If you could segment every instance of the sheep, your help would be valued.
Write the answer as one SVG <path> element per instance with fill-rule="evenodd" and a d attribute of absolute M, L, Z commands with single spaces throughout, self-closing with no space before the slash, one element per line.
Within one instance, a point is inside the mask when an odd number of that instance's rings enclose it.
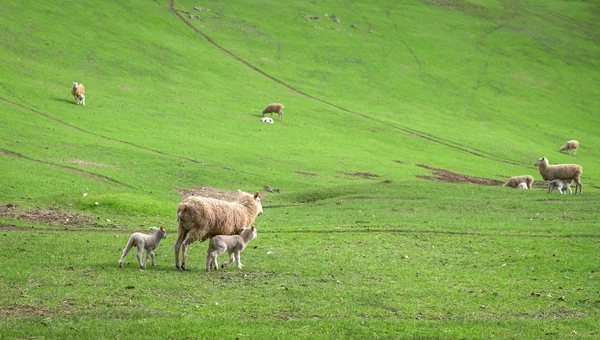
<path fill-rule="evenodd" d="M 236 202 L 225 201 L 207 197 L 190 196 L 183 200 L 177 207 L 178 229 L 178 237 L 174 247 L 176 268 L 180 270 L 185 270 L 187 257 L 187 250 L 190 244 L 199 239 L 202 242 L 208 238 L 220 235 L 230 235 L 239 234 L 241 228 L 246 227 L 252 224 L 256 217 L 262 215 L 263 209 L 260 200 L 260 196 L 259 192 L 252 194 L 238 190 L 239 194 Z M 182 249 L 182 260 L 180 265 L 179 260 L 180 247 Z"/>
<path fill-rule="evenodd" d="M 564 164 L 550 165 L 547 158 L 544 157 L 537 160 L 533 165 L 538 166 L 540 174 L 545 181 L 551 181 L 557 179 L 570 182 L 575 180 L 576 188 L 575 192 L 576 194 L 579 188 L 579 194 L 582 194 L 582 184 L 580 180 L 580 177 L 583 171 L 581 166 L 576 164 Z"/>
<path fill-rule="evenodd" d="M 568 140 L 559 150 L 559 152 L 567 151 L 567 154 L 570 154 L 575 155 L 579 146 L 579 142 L 576 140 Z"/>
<path fill-rule="evenodd" d="M 71 92 L 74 98 L 76 104 L 83 104 L 84 107 L 85 105 L 85 90 L 84 85 L 76 82 L 73 82 L 73 86 Z"/>
<path fill-rule="evenodd" d="M 250 228 L 242 228 L 239 235 L 217 235 L 210 240 L 206 258 L 206 271 L 210 271 L 212 269 L 217 270 L 218 268 L 217 257 L 227 251 L 229 255 L 229 260 L 225 262 L 220 267 L 224 268 L 235 260 L 238 269 L 242 269 L 243 266 L 240 260 L 240 254 L 245 248 L 249 242 L 257 237 L 257 230 L 253 224 Z"/>
<path fill-rule="evenodd" d="M 524 183 L 527 185 L 527 189 L 531 189 L 532 186 L 534 182 L 534 178 L 532 176 L 528 175 L 524 175 L 520 176 L 515 176 L 510 178 L 507 182 L 502 185 L 514 188 L 518 188 L 520 183 Z"/>
<path fill-rule="evenodd" d="M 274 123 L 273 119 L 269 117 L 263 117 L 262 120 L 262 122 L 272 124 Z"/>
<path fill-rule="evenodd" d="M 525 190 L 529 189 L 526 182 L 522 182 L 520 183 L 519 183 L 517 188 L 520 189 Z"/>
<path fill-rule="evenodd" d="M 153 236 L 138 232 L 133 233 L 122 253 L 119 263 L 119 267 L 122 268 L 124 259 L 134 245 L 138 248 L 136 255 L 138 263 L 141 269 L 145 269 L 150 255 L 153 267 L 155 264 L 155 255 L 153 250 L 157 248 L 162 239 L 166 238 L 166 231 L 161 225 L 160 228 L 153 227 L 149 229 L 154 232 Z M 146 252 L 145 260 L 142 264 L 142 255 L 144 248 Z"/>
<path fill-rule="evenodd" d="M 572 190 L 570 186 L 571 181 L 564 181 L 557 179 L 547 182 L 548 188 L 549 186 L 548 193 L 552 193 L 556 188 L 558 190 L 560 194 L 563 194 L 563 190 L 564 191 L 568 189 L 570 193 L 571 194 L 572 194 Z"/>
<path fill-rule="evenodd" d="M 266 114 L 270 113 L 272 118 L 273 113 L 278 113 L 279 119 L 283 120 L 283 117 L 284 105 L 279 103 L 272 103 L 268 105 L 262 111 L 262 118 Z"/>

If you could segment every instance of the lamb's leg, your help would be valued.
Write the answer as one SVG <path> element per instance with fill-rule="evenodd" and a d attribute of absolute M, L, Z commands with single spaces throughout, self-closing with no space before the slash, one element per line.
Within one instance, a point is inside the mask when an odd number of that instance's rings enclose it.
<path fill-rule="evenodd" d="M 122 268 L 124 260 L 124 259 L 132 247 L 132 242 L 128 242 L 125 249 L 123 250 L 121 258 L 119 262 L 119 267 L 121 267 Z"/>
<path fill-rule="evenodd" d="M 221 268 L 224 268 L 235 260 L 235 257 L 233 252 L 229 252 L 229 259 L 221 265 Z"/>
<path fill-rule="evenodd" d="M 241 254 L 241 252 L 239 251 L 235 253 L 235 255 L 237 266 L 238 269 L 242 269 L 243 265 L 241 262 L 240 256 Z"/>
<path fill-rule="evenodd" d="M 145 268 L 145 264 L 142 263 L 142 259 L 143 253 L 144 248 L 143 245 L 138 245 L 138 250 L 136 254 L 136 257 L 138 261 L 139 266 L 141 269 Z"/>
<path fill-rule="evenodd" d="M 155 255 L 153 251 L 150 251 L 149 254 L 150 254 L 152 266 L 155 266 Z M 147 263 L 147 259 L 146 257 L 146 261 Z"/>

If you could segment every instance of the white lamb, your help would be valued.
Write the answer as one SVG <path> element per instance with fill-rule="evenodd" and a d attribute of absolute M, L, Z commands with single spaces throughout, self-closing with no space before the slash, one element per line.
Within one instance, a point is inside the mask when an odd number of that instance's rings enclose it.
<path fill-rule="evenodd" d="M 527 190 L 529 189 L 526 182 L 522 182 L 518 184 L 517 189 Z"/>
<path fill-rule="evenodd" d="M 149 235 L 139 232 L 133 233 L 130 238 L 123 252 L 118 266 L 122 268 L 124 259 L 134 245 L 138 248 L 136 255 L 138 263 L 141 269 L 145 269 L 150 255 L 153 267 L 155 264 L 155 255 L 153 250 L 157 248 L 162 239 L 166 238 L 166 231 L 161 225 L 160 228 L 151 227 L 149 231 L 154 231 L 154 235 Z M 146 252 L 145 260 L 142 264 L 142 255 L 144 248 Z"/>
<path fill-rule="evenodd" d="M 556 188 L 558 190 L 561 195 L 565 192 L 562 192 L 568 189 L 570 194 L 572 194 L 572 190 L 570 187 L 571 181 L 565 181 L 558 179 L 554 179 L 556 180 L 549 181 L 547 184 L 549 187 L 548 193 L 552 193 Z"/>
<path fill-rule="evenodd" d="M 263 117 L 262 120 L 262 122 L 272 124 L 274 123 L 273 118 L 269 117 Z"/>
<path fill-rule="evenodd" d="M 210 271 L 212 269 L 217 270 L 218 268 L 217 257 L 227 251 L 229 254 L 229 260 L 223 263 L 221 267 L 224 268 L 229 264 L 235 260 L 237 264 L 237 268 L 241 269 L 243 266 L 240 260 L 240 254 L 251 240 L 255 239 L 257 236 L 257 231 L 254 225 L 249 228 L 242 228 L 239 235 L 220 235 L 213 237 L 210 241 L 207 252 L 206 263 L 206 271 Z"/>

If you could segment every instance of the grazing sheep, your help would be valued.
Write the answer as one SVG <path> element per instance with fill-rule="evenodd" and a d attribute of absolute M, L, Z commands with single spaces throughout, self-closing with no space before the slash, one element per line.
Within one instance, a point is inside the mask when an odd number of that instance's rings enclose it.
<path fill-rule="evenodd" d="M 233 202 L 225 201 L 207 197 L 203 197 L 191 196 L 182 201 L 178 206 L 177 210 L 178 224 L 178 237 L 174 247 L 175 251 L 175 259 L 176 269 L 185 270 L 187 257 L 187 250 L 190 244 L 199 239 L 203 241 L 208 238 L 220 235 L 230 235 L 239 234 L 241 228 L 251 225 L 257 216 L 261 215 L 263 211 L 258 191 L 254 195 L 240 191 L 237 201 Z M 182 253 L 182 261 L 180 266 L 179 259 L 179 254 L 181 246 L 183 248 Z"/>
<path fill-rule="evenodd" d="M 526 182 L 521 182 L 520 184 L 519 182 L 517 189 L 520 189 L 525 190 L 529 189 Z"/>
<path fill-rule="evenodd" d="M 76 104 L 83 104 L 84 107 L 85 105 L 85 89 L 83 85 L 76 82 L 73 82 L 72 93 L 73 96 Z"/>
<path fill-rule="evenodd" d="M 534 178 L 532 176 L 528 175 L 524 175 L 522 176 L 515 176 L 510 178 L 503 186 L 506 186 L 514 188 L 518 188 L 521 183 L 525 183 L 527 185 L 527 189 L 531 189 L 532 186 L 534 182 Z"/>
<path fill-rule="evenodd" d="M 580 195 L 582 193 L 582 184 L 580 180 L 580 177 L 582 173 L 582 166 L 575 164 L 564 164 L 550 165 L 547 158 L 544 157 L 537 160 L 533 165 L 538 166 L 540 173 L 543 179 L 547 181 L 551 181 L 557 179 L 570 182 L 575 180 L 576 186 L 575 194 L 579 190 Z"/>
<path fill-rule="evenodd" d="M 270 113 L 272 118 L 273 114 L 274 113 L 278 113 L 279 119 L 283 120 L 283 117 L 284 105 L 279 103 L 274 103 L 267 105 L 263 111 L 262 110 L 262 115 L 264 118 L 264 115 Z"/>
<path fill-rule="evenodd" d="M 549 188 L 548 193 L 552 193 L 556 188 L 558 190 L 560 194 L 563 194 L 563 190 L 564 191 L 568 189 L 570 193 L 571 194 L 572 194 L 572 190 L 570 186 L 571 181 L 564 181 L 557 179 L 547 182 L 547 184 Z"/>
<path fill-rule="evenodd" d="M 273 119 L 269 117 L 263 117 L 262 120 L 262 122 L 272 124 L 274 123 Z"/>
<path fill-rule="evenodd" d="M 569 154 L 575 155 L 579 146 L 579 142 L 576 140 L 568 140 L 559 150 L 559 152 L 567 151 L 568 155 Z"/>
<path fill-rule="evenodd" d="M 210 271 L 212 269 L 217 270 L 218 268 L 217 257 L 227 251 L 230 259 L 222 264 L 221 268 L 224 268 L 235 260 L 238 269 L 242 269 L 243 266 L 240 260 L 240 254 L 245 248 L 249 242 L 257 237 L 257 230 L 253 224 L 250 228 L 242 228 L 240 235 L 217 235 L 210 240 L 206 258 L 206 271 Z"/>
<path fill-rule="evenodd" d="M 119 267 L 123 266 L 124 259 L 134 245 L 138 248 L 136 255 L 140 268 L 145 269 L 150 255 L 153 267 L 155 264 L 155 255 L 153 250 L 157 248 L 162 239 L 166 238 L 166 231 L 161 225 L 160 228 L 153 227 L 149 229 L 154 232 L 153 236 L 138 232 L 132 234 L 124 250 L 123 250 L 121 258 L 119 262 Z M 142 265 L 142 255 L 144 248 L 146 251 L 146 257 Z"/>

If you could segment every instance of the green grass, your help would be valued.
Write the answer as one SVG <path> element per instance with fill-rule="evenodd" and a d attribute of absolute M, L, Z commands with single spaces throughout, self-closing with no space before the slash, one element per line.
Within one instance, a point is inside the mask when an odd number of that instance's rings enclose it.
<path fill-rule="evenodd" d="M 0 183 L 0 252 L 4 264 L 0 279 L 0 338 L 129 338 L 152 335 L 162 338 L 496 338 L 593 337 L 600 333 L 598 286 L 600 173 L 598 169 L 600 112 L 600 33 L 594 1 L 457 1 L 429 0 L 393 3 L 380 1 L 217 2 L 174 1 L 174 13 L 166 0 L 58 4 L 49 0 L 26 3 L 5 0 L 0 6 Z M 205 244 L 194 244 L 189 251 L 190 272 L 175 271 L 172 246 L 176 237 L 175 210 L 184 189 L 206 186 L 224 190 L 262 191 L 264 214 L 255 221 L 260 236 L 241 255 L 246 268 L 204 273 Z M 544 155 L 552 163 L 576 163 L 583 166 L 584 195 L 548 195 L 533 162 Z M 129 234 L 163 224 L 170 234 L 157 250 L 157 266 L 140 272 L 131 254 L 122 270 L 116 264 Z M 420 165 L 498 181 L 517 175 L 534 175 L 537 184 L 532 191 L 426 180 L 433 173 Z M 284 120 L 262 125 L 259 112 L 270 102 L 285 103 Z M 86 107 L 74 105 L 69 91 L 72 80 L 86 85 Z M 569 138 L 582 142 L 576 157 L 558 153 L 558 148 Z M 55 220 L 19 218 L 50 207 Z M 56 219 L 62 213 L 90 216 L 85 224 Z M 265 192 L 264 185 L 282 190 L 278 193 Z M 7 213 L 9 204 L 19 205 Z"/>

